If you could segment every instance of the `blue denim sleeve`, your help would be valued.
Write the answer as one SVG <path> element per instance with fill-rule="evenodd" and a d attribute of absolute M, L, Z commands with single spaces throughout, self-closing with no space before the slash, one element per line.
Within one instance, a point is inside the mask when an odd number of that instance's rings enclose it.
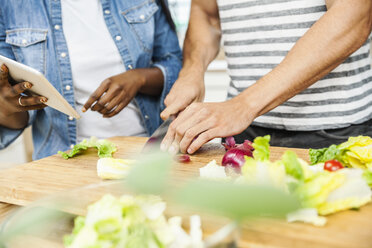
<path fill-rule="evenodd" d="M 160 108 L 165 109 L 164 100 L 169 91 L 178 77 L 179 72 L 182 66 L 182 53 L 180 48 L 178 39 L 176 33 L 171 28 L 159 3 L 159 10 L 155 15 L 155 37 L 153 51 L 153 66 L 157 67 L 163 72 L 164 78 L 164 85 L 160 100 Z"/>
<path fill-rule="evenodd" d="M 9 145 L 19 136 L 20 136 L 24 129 L 20 130 L 16 130 L 10 129 L 3 127 L 0 126 L 0 149 L 4 149 L 5 148 Z M 14 60 L 15 58 L 10 45 L 5 42 L 6 38 L 6 32 L 3 20 L 3 16 L 0 8 L 0 54 L 4 56 Z M 29 111 L 29 121 L 28 125 L 32 125 L 31 124 L 34 120 L 36 116 L 36 111 Z"/>

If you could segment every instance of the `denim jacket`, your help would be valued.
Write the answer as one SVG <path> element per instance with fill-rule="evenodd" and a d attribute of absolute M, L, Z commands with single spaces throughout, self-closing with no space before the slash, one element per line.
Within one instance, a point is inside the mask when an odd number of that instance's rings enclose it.
<path fill-rule="evenodd" d="M 178 76 L 181 65 L 182 56 L 176 34 L 170 27 L 160 4 L 155 0 L 132 0 L 128 1 L 116 0 L 101 0 L 104 18 L 109 31 L 118 49 L 127 70 L 138 68 L 159 67 L 163 73 L 165 80 L 162 94 L 158 97 L 154 97 L 138 94 L 135 100 L 142 114 L 142 119 L 148 134 L 152 134 L 161 123 L 160 112 L 164 107 L 163 101 Z M 61 10 L 61 0 L 1 0 L 0 11 L 0 54 L 32 67 L 43 73 L 46 77 L 71 105 L 75 105 L 71 68 L 67 46 L 63 33 Z M 32 127 L 34 150 L 33 159 L 39 159 L 54 154 L 59 150 L 66 150 L 76 143 L 76 120 L 48 107 L 42 110 L 29 112 L 29 123 Z M 4 148 L 17 138 L 24 130 L 12 130 L 0 126 L 0 149 Z"/>

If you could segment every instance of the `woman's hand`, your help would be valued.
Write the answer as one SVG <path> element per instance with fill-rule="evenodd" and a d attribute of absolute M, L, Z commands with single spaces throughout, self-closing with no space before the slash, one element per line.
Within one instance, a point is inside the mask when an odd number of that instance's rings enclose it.
<path fill-rule="evenodd" d="M 83 107 L 83 112 L 86 112 L 89 108 L 93 111 L 96 111 L 102 114 L 104 118 L 109 118 L 115 116 L 129 104 L 139 91 L 146 83 L 146 79 L 144 75 L 138 70 L 134 69 L 118 75 L 109 78 L 103 81 L 102 83 L 90 97 Z"/>
<path fill-rule="evenodd" d="M 226 137 L 238 134 L 245 130 L 251 123 L 256 116 L 248 110 L 249 108 L 241 101 L 237 97 L 226 102 L 216 103 L 193 103 L 182 112 L 171 124 L 161 146 L 161 150 L 167 150 L 172 153 L 177 153 L 179 150 L 183 153 L 187 153 L 191 154 L 198 150 L 202 145 L 215 138 L 220 137 Z"/>
<path fill-rule="evenodd" d="M 9 73 L 8 69 L 4 64 L 0 68 L 0 125 L 3 126 L 14 129 L 19 129 L 24 128 L 27 124 L 28 119 L 28 115 L 26 111 L 31 110 L 38 110 L 46 107 L 47 98 L 40 96 L 25 96 L 21 94 L 28 90 L 32 88 L 32 84 L 28 82 L 16 83 L 13 87 L 10 83 Z"/>

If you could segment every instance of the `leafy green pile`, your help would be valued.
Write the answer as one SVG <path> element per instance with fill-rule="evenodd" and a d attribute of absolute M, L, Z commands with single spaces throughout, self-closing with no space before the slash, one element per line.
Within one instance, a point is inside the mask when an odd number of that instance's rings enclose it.
<path fill-rule="evenodd" d="M 173 238 L 170 226 L 164 216 L 163 213 L 166 207 L 165 203 L 159 197 L 153 196 L 142 196 L 134 197 L 125 195 L 120 198 L 117 198 L 111 195 L 105 195 L 98 201 L 88 207 L 88 212 L 86 217 L 79 216 L 75 219 L 74 228 L 71 235 L 65 236 L 64 241 L 65 246 L 69 248 L 98 247 L 163 247 L 172 242 Z"/>
<path fill-rule="evenodd" d="M 242 169 L 242 177 L 241 181 L 248 183 L 261 184 L 268 184 L 281 189 L 297 197 L 301 203 L 303 209 L 316 209 L 319 214 L 324 215 L 352 208 L 357 208 L 371 201 L 372 192 L 365 179 L 364 171 L 360 169 L 348 168 L 343 169 L 333 172 L 325 171 L 322 163 L 317 166 L 310 166 L 291 151 L 286 151 L 283 155 L 280 160 L 273 162 L 269 161 L 269 143 L 270 137 L 256 138 L 253 144 L 255 151 L 254 158 L 246 157 L 246 162 Z M 360 148 L 356 148 L 356 143 L 352 138 L 350 143 L 346 144 L 340 145 L 338 149 L 343 149 L 348 146 L 348 151 L 360 151 Z M 372 175 L 369 174 L 369 179 L 372 180 Z M 323 154 L 333 150 L 327 150 Z M 342 152 L 337 153 L 342 155 Z M 327 156 L 326 160 L 330 159 Z"/>
<path fill-rule="evenodd" d="M 58 154 L 60 154 L 64 159 L 68 159 L 73 157 L 80 153 L 81 152 L 88 149 L 89 148 L 96 148 L 98 151 L 98 156 L 101 158 L 108 158 L 112 157 L 112 154 L 117 151 L 116 145 L 106 140 L 99 140 L 95 137 L 91 137 L 90 141 L 85 139 L 80 143 L 75 145 L 70 152 L 65 152 L 59 151 Z"/>
<path fill-rule="evenodd" d="M 316 149 L 310 149 L 309 153 L 310 157 L 311 164 L 315 164 L 324 162 L 335 159 L 341 162 L 344 166 L 354 168 L 368 169 L 372 169 L 372 138 L 367 136 L 360 136 L 356 137 L 351 137 L 345 142 L 341 144 L 337 145 L 332 145 L 328 148 Z"/>

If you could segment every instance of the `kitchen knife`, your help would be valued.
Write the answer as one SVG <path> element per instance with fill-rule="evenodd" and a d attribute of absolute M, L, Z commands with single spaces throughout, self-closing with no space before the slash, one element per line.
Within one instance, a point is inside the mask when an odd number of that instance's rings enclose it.
<path fill-rule="evenodd" d="M 161 124 L 155 131 L 145 144 L 142 150 L 142 152 L 146 152 L 159 150 L 160 149 L 160 145 L 168 130 L 169 126 L 171 123 L 175 118 L 175 116 L 171 116 Z"/>

